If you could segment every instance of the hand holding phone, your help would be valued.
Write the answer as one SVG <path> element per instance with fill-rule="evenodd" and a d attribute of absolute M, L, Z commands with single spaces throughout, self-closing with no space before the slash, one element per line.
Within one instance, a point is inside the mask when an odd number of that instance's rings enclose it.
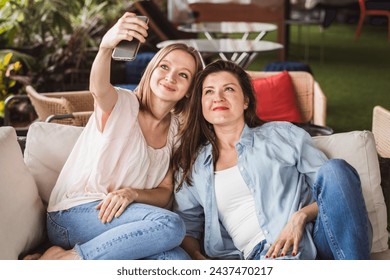
<path fill-rule="evenodd" d="M 127 61 L 131 61 L 135 59 L 139 49 L 140 45 L 140 41 L 134 38 L 132 41 L 123 40 L 119 42 L 117 46 L 114 49 L 113 54 L 112 52 L 112 57 L 114 60 Z M 138 16 L 136 17 L 140 19 L 147 23 L 148 23 L 148 18 L 145 16 Z"/>

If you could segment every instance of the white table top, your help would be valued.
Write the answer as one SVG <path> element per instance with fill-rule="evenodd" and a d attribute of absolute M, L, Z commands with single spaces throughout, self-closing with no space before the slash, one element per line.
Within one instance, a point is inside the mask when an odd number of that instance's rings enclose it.
<path fill-rule="evenodd" d="M 249 22 L 204 22 L 202 23 L 194 23 L 186 25 L 180 25 L 177 29 L 187 32 L 192 32 L 197 33 L 204 32 L 208 32 L 235 33 L 260 32 L 267 32 L 277 30 L 277 25 L 269 23 Z"/>
<path fill-rule="evenodd" d="M 156 47 L 161 48 L 174 43 L 183 43 L 193 47 L 200 52 L 215 53 L 240 53 L 244 52 L 249 53 L 270 51 L 282 49 L 283 45 L 278 43 L 267 41 L 242 40 L 240 39 L 215 39 L 211 40 L 207 39 L 188 39 L 184 40 L 169 40 L 158 43 Z"/>

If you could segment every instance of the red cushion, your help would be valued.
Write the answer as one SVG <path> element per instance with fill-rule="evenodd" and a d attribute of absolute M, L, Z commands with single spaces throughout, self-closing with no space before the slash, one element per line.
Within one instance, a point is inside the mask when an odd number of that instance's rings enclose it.
<path fill-rule="evenodd" d="M 302 122 L 302 117 L 296 99 L 296 95 L 291 78 L 287 71 L 280 72 L 281 73 L 264 78 L 257 78 L 252 81 L 257 100 L 257 114 L 263 121 L 279 121 Z"/>

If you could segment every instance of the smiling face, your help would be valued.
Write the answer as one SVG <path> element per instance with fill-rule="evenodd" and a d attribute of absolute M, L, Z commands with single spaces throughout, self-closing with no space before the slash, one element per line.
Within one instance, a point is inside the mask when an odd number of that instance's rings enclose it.
<path fill-rule="evenodd" d="M 209 74 L 204 80 L 202 88 L 202 110 L 204 118 L 215 127 L 219 126 L 236 125 L 244 125 L 244 112 L 248 105 L 247 101 L 245 100 L 243 92 L 237 77 L 231 73 L 226 71 L 222 71 Z"/>
<path fill-rule="evenodd" d="M 151 76 L 150 86 L 154 96 L 165 102 L 169 102 L 176 103 L 186 95 L 188 91 L 196 71 L 196 64 L 193 57 L 188 53 L 182 50 L 174 50 L 166 55 L 158 64 L 154 70 Z"/>

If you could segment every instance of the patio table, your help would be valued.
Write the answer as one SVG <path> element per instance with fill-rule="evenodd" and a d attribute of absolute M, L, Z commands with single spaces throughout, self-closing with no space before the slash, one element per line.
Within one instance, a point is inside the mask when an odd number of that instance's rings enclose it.
<path fill-rule="evenodd" d="M 251 22 L 231 22 L 225 21 L 221 22 L 204 22 L 187 24 L 178 26 L 178 29 L 185 32 L 198 33 L 203 33 L 207 39 L 211 40 L 216 39 L 220 37 L 219 35 L 225 36 L 229 34 L 235 34 L 240 33 L 242 34 L 241 39 L 246 41 L 251 33 L 258 33 L 254 41 L 259 41 L 265 36 L 267 32 L 277 30 L 277 25 L 269 23 Z M 238 53 L 234 53 L 232 61 L 240 58 L 237 58 Z M 223 57 L 222 52 L 219 56 Z"/>
<path fill-rule="evenodd" d="M 219 54 L 222 59 L 232 61 L 236 63 L 245 69 L 247 68 L 254 58 L 256 54 L 263 52 L 278 50 L 283 48 L 282 44 L 262 40 L 262 41 L 249 40 L 233 39 L 196 39 L 174 40 L 168 40 L 161 42 L 157 45 L 158 48 L 162 48 L 168 45 L 175 43 L 183 43 L 193 47 L 197 50 L 202 54 L 208 53 L 212 53 Z"/>

